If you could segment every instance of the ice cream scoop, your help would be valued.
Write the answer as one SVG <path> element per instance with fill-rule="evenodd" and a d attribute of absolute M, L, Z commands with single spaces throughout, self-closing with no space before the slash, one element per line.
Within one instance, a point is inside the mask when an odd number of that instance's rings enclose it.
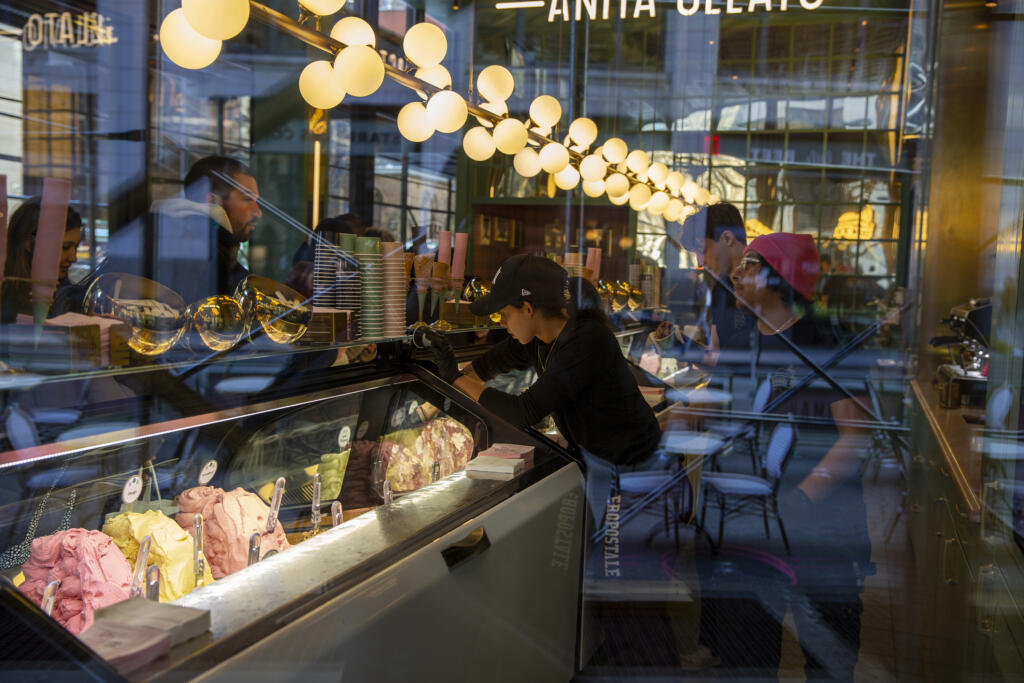
<path fill-rule="evenodd" d="M 205 523 L 204 551 L 213 577 L 218 579 L 245 568 L 248 564 L 250 537 L 258 531 L 261 535 L 261 560 L 272 550 L 276 552 L 290 547 L 280 522 L 275 523 L 272 531 L 268 531 L 269 507 L 255 494 L 240 488 L 229 491 L 214 487 L 201 486 L 185 490 L 178 498 L 179 511 L 175 519 L 182 528 L 191 529 L 194 516 L 201 513 Z"/>
<path fill-rule="evenodd" d="M 91 626 L 95 609 L 128 599 L 132 572 L 131 566 L 111 538 L 98 531 L 75 528 L 38 538 L 31 543 L 29 560 L 22 566 L 26 581 L 18 588 L 37 604 L 41 604 L 48 583 L 60 581 L 55 595 L 52 616 L 74 635 Z"/>
<path fill-rule="evenodd" d="M 160 602 L 169 602 L 190 592 L 197 586 L 193 569 L 193 538 L 172 519 L 157 510 L 148 510 L 144 513 L 126 512 L 109 519 L 103 526 L 103 532 L 112 538 L 129 562 L 136 562 L 142 541 L 146 535 L 151 538 L 150 554 L 146 566 L 158 566 L 160 570 Z M 213 583 L 213 577 L 207 564 L 204 574 L 204 584 Z"/>

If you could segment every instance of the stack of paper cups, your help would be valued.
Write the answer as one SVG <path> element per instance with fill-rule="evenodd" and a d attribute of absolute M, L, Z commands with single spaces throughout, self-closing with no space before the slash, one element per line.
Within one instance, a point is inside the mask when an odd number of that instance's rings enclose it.
<path fill-rule="evenodd" d="M 454 235 L 454 253 L 451 268 L 451 284 L 450 289 L 455 292 L 456 301 L 460 299 L 465 273 L 466 254 L 469 234 L 465 232 L 459 232 Z"/>
<path fill-rule="evenodd" d="M 356 257 L 359 262 L 361 289 L 360 338 L 377 338 L 383 335 L 384 316 L 383 303 L 384 297 L 383 266 L 379 239 L 374 237 L 357 237 L 356 242 Z"/>
<path fill-rule="evenodd" d="M 600 278 L 600 271 L 602 252 L 601 248 L 594 248 L 592 247 L 588 249 L 586 264 L 586 268 L 591 271 L 591 282 L 596 283 Z"/>
<path fill-rule="evenodd" d="M 336 308 L 341 294 L 337 276 L 341 253 L 340 247 L 335 244 L 327 235 L 318 235 L 315 239 L 314 255 L 314 305 L 329 308 Z"/>
<path fill-rule="evenodd" d="M 357 318 L 359 313 L 361 301 L 360 276 L 357 262 L 354 255 L 355 249 L 355 235 L 348 233 L 338 235 L 339 240 L 340 254 L 336 264 L 337 269 L 336 274 L 337 285 L 336 290 L 335 306 L 340 309 L 350 311 L 353 318 Z M 354 326 L 351 330 L 352 339 L 357 336 L 357 331 Z"/>
<path fill-rule="evenodd" d="M 571 277 L 582 276 L 583 264 L 582 254 L 578 252 L 566 252 L 564 258 L 563 266 Z"/>
<path fill-rule="evenodd" d="M 401 242 L 382 242 L 383 260 L 383 281 L 384 287 L 383 312 L 384 316 L 383 329 L 383 335 L 388 337 L 405 335 L 405 307 L 408 279 L 405 274 L 404 255 Z"/>
<path fill-rule="evenodd" d="M 640 289 L 642 274 L 642 264 L 629 264 L 629 274 L 628 281 L 631 286 L 637 289 Z"/>

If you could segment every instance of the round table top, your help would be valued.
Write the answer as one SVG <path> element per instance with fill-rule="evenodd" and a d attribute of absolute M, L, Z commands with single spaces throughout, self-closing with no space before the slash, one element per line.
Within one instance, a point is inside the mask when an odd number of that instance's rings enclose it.
<path fill-rule="evenodd" d="M 701 388 L 701 389 L 678 391 L 678 399 L 692 405 L 721 405 L 730 403 L 732 399 L 731 393 L 725 391 L 714 389 Z"/>

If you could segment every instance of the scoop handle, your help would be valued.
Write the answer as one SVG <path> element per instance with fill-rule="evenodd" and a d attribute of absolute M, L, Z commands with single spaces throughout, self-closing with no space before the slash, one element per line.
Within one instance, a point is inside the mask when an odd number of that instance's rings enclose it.
<path fill-rule="evenodd" d="M 311 510 L 311 521 L 313 534 L 319 533 L 320 523 L 320 516 L 321 482 L 319 472 L 313 476 L 313 486 Z"/>
<path fill-rule="evenodd" d="M 146 593 L 145 597 L 149 600 L 154 601 L 159 601 L 160 570 L 159 566 L 154 564 L 148 568 L 146 575 L 147 576 L 146 587 Z"/>
<path fill-rule="evenodd" d="M 260 551 L 262 535 L 260 532 L 254 532 L 250 537 L 249 542 L 248 559 L 247 566 L 251 566 L 259 561 L 260 557 Z"/>
<path fill-rule="evenodd" d="M 194 541 L 193 552 L 193 565 L 196 587 L 203 585 L 203 579 L 205 572 L 205 561 L 203 553 L 204 547 L 204 521 L 201 514 L 196 513 L 193 518 L 193 537 Z"/>
<path fill-rule="evenodd" d="M 144 593 L 144 586 L 146 569 L 152 541 L 151 536 L 145 535 L 140 543 L 129 591 L 130 597 L 141 597 Z"/>
<path fill-rule="evenodd" d="M 284 477 L 279 477 L 276 481 L 267 522 L 267 532 L 272 533 L 275 531 L 286 482 Z"/>
<path fill-rule="evenodd" d="M 56 594 L 60 584 L 60 580 L 54 580 L 47 584 L 44 590 L 41 603 L 41 608 L 48 616 L 52 615 Z"/>

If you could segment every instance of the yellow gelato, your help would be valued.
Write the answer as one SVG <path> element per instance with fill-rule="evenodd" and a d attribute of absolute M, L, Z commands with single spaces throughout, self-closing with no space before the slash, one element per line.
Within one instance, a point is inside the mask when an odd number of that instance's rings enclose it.
<path fill-rule="evenodd" d="M 103 532 L 112 538 L 133 567 L 137 557 L 140 543 L 147 534 L 151 537 L 150 554 L 146 565 L 157 565 L 160 569 L 160 602 L 169 602 L 190 592 L 196 587 L 193 566 L 193 540 L 190 534 L 177 524 L 174 520 L 155 510 L 149 510 L 144 513 L 123 513 L 108 520 L 103 527 Z M 204 584 L 214 583 L 209 561 L 205 563 Z"/>
<path fill-rule="evenodd" d="M 319 470 L 321 482 L 321 500 L 325 501 L 337 499 L 340 494 L 349 458 L 350 451 L 347 449 L 340 453 L 330 453 L 322 455 Z"/>

